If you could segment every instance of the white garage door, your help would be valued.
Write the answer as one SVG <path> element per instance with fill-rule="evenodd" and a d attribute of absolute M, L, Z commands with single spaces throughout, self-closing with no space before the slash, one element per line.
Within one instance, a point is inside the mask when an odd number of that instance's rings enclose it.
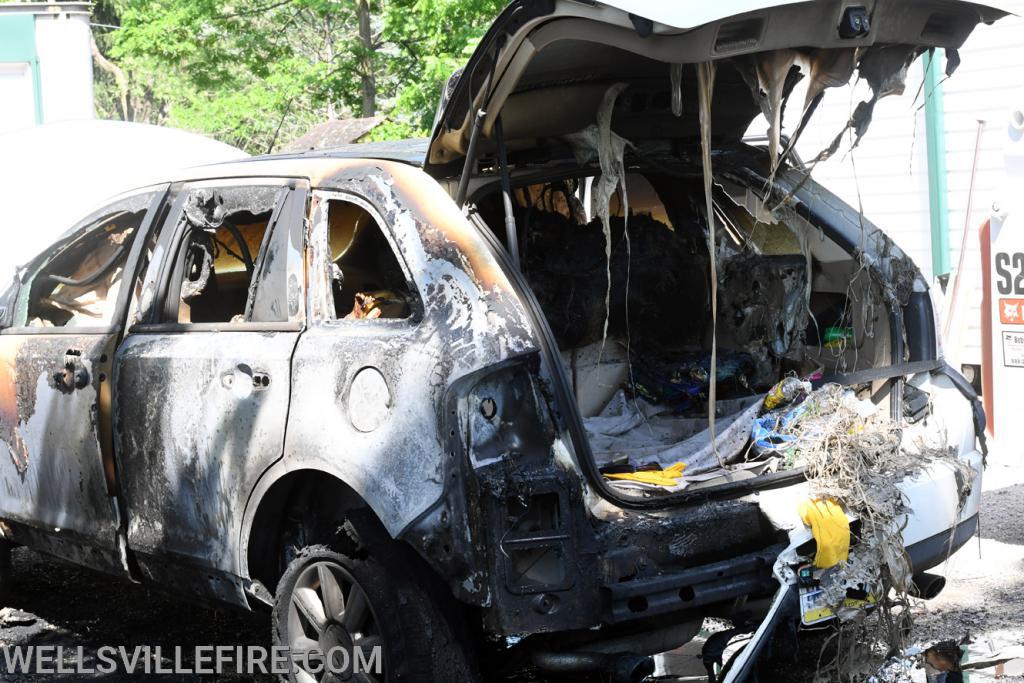
<path fill-rule="evenodd" d="M 35 109 L 35 101 L 32 77 L 32 71 L 28 63 L 0 63 L 0 102 L 5 103 L 0 109 L 0 132 L 6 132 L 36 124 Z"/>

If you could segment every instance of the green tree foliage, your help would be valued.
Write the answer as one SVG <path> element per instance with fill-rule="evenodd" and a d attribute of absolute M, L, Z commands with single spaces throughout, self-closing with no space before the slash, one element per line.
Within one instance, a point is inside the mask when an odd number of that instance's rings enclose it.
<path fill-rule="evenodd" d="M 252 152 L 266 152 L 300 135 L 318 122 L 338 117 L 382 115 L 388 120 L 373 133 L 376 138 L 427 134 L 444 81 L 464 62 L 505 0 L 177 0 L 100 0 L 94 8 L 94 55 L 97 65 L 97 108 L 103 117 L 171 125 L 206 133 Z"/>
<path fill-rule="evenodd" d="M 450 75 L 464 64 L 492 21 L 507 3 L 507 0 L 390 0 L 384 19 L 384 32 L 397 48 L 394 58 L 387 62 L 389 76 L 401 82 L 394 108 L 412 128 L 426 133 L 432 123 L 442 88 Z"/>

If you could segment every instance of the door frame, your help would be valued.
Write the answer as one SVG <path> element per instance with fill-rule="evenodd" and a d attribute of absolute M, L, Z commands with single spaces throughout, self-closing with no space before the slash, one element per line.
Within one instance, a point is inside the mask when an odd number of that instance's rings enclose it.
<path fill-rule="evenodd" d="M 61 336 L 106 336 L 98 359 L 91 367 L 96 379 L 96 431 L 98 450 L 105 486 L 104 495 L 110 499 L 117 531 L 111 547 L 105 539 L 83 537 L 80 533 L 14 522 L 32 545 L 68 556 L 80 558 L 84 564 L 108 569 L 119 564 L 124 573 L 131 574 L 126 554 L 125 537 L 127 522 L 119 495 L 117 465 L 114 457 L 112 399 L 111 381 L 114 355 L 122 337 L 132 296 L 140 275 L 143 250 L 149 239 L 167 198 L 170 184 L 162 183 L 141 188 L 117 195 L 79 221 L 46 250 L 28 263 L 19 274 L 12 322 L 19 324 L 0 331 L 0 335 L 20 337 Z M 114 300 L 114 306 L 109 325 L 61 327 L 38 327 L 26 325 L 27 309 L 21 304 L 28 295 L 25 286 L 30 286 L 41 270 L 58 255 L 87 234 L 86 228 L 103 218 L 109 208 L 134 197 L 148 194 L 153 195 L 145 209 L 145 215 L 131 239 L 131 244 L 124 263 L 120 286 Z M 94 545 L 104 554 L 111 552 L 118 558 L 101 564 L 87 561 L 91 554 L 79 552 L 68 554 L 61 550 L 69 544 L 77 546 Z"/>
<path fill-rule="evenodd" d="M 152 288 L 154 294 L 144 310 L 140 310 L 140 321 L 126 330 L 126 334 L 163 332 L 172 334 L 193 331 L 301 331 L 306 324 L 305 315 L 299 320 L 284 322 L 248 322 L 185 323 L 161 320 L 170 292 L 183 240 L 187 233 L 187 228 L 181 220 L 181 204 L 191 190 L 201 188 L 230 188 L 251 185 L 280 187 L 292 192 L 300 192 L 303 219 L 294 230 L 300 232 L 297 236 L 304 251 L 306 238 L 306 208 L 312 194 L 308 179 L 299 177 L 239 176 L 194 180 L 174 185 L 177 196 L 174 206 L 166 218 L 175 222 L 170 230 L 164 230 L 157 244 L 163 255 L 154 280 L 143 285 Z M 268 227 L 268 235 L 272 235 L 288 199 L 286 193 L 275 206 Z M 262 249 L 258 261 L 254 264 L 258 272 L 262 267 Z M 304 281 L 301 285 L 302 297 L 306 296 L 306 286 Z M 304 314 L 305 306 L 299 308 Z"/>
<path fill-rule="evenodd" d="M 295 342 L 306 327 L 307 267 L 305 258 L 307 243 L 308 209 L 312 193 L 308 179 L 297 177 L 239 176 L 192 180 L 174 185 L 173 190 L 177 195 L 172 209 L 166 214 L 156 250 L 161 254 L 150 265 L 143 287 L 149 294 L 145 305 L 140 305 L 138 321 L 126 330 L 125 340 L 136 337 L 164 337 L 171 339 L 180 334 L 217 332 L 232 334 L 260 332 L 295 333 Z M 298 261 L 279 264 L 298 275 L 298 310 L 289 312 L 286 322 L 221 322 L 183 323 L 166 319 L 167 304 L 179 294 L 175 291 L 176 273 L 181 265 L 181 251 L 190 231 L 183 218 L 183 203 L 192 190 L 210 188 L 243 188 L 252 186 L 277 187 L 283 190 L 278 195 L 254 269 L 246 306 L 247 313 L 258 290 L 252 282 L 260 282 L 271 240 L 284 237 L 279 229 L 285 229 L 287 239 L 297 246 Z M 149 549 L 138 549 L 128 546 L 143 574 L 162 582 L 182 579 L 181 571 L 194 575 L 190 587 L 205 586 L 205 597 L 245 605 L 244 586 L 238 567 L 218 567 L 193 565 L 150 556 Z M 284 456 L 284 438 L 282 434 L 280 450 L 260 471 L 257 481 Z M 289 376 L 275 381 L 286 383 L 287 401 L 290 406 L 291 377 L 289 357 Z M 237 535 L 232 534 L 222 541 L 238 551 Z M 129 499 L 126 503 L 126 519 L 131 520 L 133 513 Z M 282 432 L 287 428 L 287 408 L 282 418 Z M 123 462 L 129 455 L 119 451 L 116 456 Z M 244 505 L 239 508 L 237 523 L 241 523 Z M 116 435 L 118 445 L 123 447 L 122 439 Z M 155 579 L 161 572 L 165 575 L 163 579 Z"/>

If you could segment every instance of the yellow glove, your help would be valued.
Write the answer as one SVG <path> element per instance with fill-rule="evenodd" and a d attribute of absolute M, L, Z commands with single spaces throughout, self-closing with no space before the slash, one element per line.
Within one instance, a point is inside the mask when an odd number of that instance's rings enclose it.
<path fill-rule="evenodd" d="M 831 499 L 823 500 L 804 500 L 798 506 L 798 512 L 804 524 L 810 527 L 817 544 L 817 550 L 814 562 L 815 566 L 822 569 L 828 568 L 848 559 L 850 540 L 849 520 L 840 505 Z"/>
<path fill-rule="evenodd" d="M 678 462 L 668 468 L 658 471 L 639 471 L 631 473 L 604 474 L 607 478 L 612 479 L 627 480 L 668 487 L 676 486 L 686 466 L 685 463 Z"/>

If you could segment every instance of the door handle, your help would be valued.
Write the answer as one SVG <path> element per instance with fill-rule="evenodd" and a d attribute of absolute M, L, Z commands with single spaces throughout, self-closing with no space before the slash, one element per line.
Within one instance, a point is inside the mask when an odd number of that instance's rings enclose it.
<path fill-rule="evenodd" d="M 54 373 L 54 382 L 57 388 L 65 393 L 69 393 L 75 390 L 84 388 L 89 383 L 89 374 L 82 362 L 82 351 L 75 349 L 68 349 L 64 357 L 63 367 L 61 371 Z"/>
<path fill-rule="evenodd" d="M 241 362 L 234 368 L 221 374 L 221 384 L 239 398 L 245 398 L 257 391 L 263 391 L 269 387 L 271 380 L 269 373 L 262 371 L 254 371 L 250 365 Z"/>

